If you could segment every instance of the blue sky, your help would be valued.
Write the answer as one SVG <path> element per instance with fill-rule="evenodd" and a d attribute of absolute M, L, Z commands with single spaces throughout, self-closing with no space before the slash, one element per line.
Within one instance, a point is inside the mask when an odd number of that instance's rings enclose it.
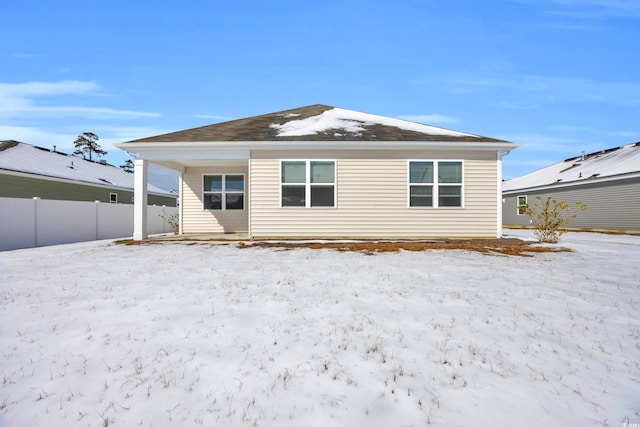
<path fill-rule="evenodd" d="M 113 143 L 234 119 L 319 103 L 419 122 L 521 143 L 521 147 L 504 158 L 504 178 L 513 178 L 573 156 L 640 141 L 640 0 L 457 0 L 189 1 L 66 1 L 3 0 L 0 4 L 0 137 L 71 152 L 75 137 L 86 130 L 97 134 L 111 164 L 121 165 L 127 157 Z M 150 180 L 157 185 L 175 188 L 174 181 L 155 170 Z"/>

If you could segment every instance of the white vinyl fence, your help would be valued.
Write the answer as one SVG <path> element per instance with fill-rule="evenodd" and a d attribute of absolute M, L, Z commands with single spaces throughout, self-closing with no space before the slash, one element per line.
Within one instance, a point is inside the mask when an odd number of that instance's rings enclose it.
<path fill-rule="evenodd" d="M 0 251 L 94 240 L 131 237 L 133 233 L 134 207 L 130 204 L 113 204 L 107 203 L 34 199 L 14 198 L 0 198 Z M 168 233 L 173 231 L 168 223 L 163 219 L 179 212 L 177 207 L 148 206 L 148 234 Z"/>

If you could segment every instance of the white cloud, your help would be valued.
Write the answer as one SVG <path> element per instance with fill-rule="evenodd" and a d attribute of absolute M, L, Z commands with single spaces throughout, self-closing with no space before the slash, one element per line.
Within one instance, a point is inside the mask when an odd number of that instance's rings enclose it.
<path fill-rule="evenodd" d="M 73 142 L 77 136 L 72 134 L 51 132 L 45 131 L 39 128 L 22 126 L 0 125 L 0 135 L 2 140 L 14 140 L 51 149 L 55 144 L 60 151 L 65 151 L 73 150 Z"/>
<path fill-rule="evenodd" d="M 101 86 L 94 82 L 73 80 L 66 80 L 57 82 L 42 82 L 38 81 L 21 83 L 0 83 L 0 99 L 4 100 L 0 106 L 0 117 L 17 119 L 39 117 L 80 117 L 94 119 L 108 119 L 112 118 L 125 119 L 130 119 L 150 117 L 159 117 L 160 113 L 148 112 L 142 112 L 99 107 L 67 105 L 44 106 L 37 103 L 38 98 L 75 95 L 80 96 L 105 96 Z"/>
<path fill-rule="evenodd" d="M 220 115 L 210 114 L 198 114 L 200 115 L 196 115 L 193 117 L 209 120 L 213 120 L 216 122 L 223 122 L 230 121 L 236 119 L 235 117 L 224 116 Z"/>
<path fill-rule="evenodd" d="M 39 54 L 27 53 L 14 53 L 10 55 L 13 58 L 27 59 L 28 58 L 36 58 L 41 56 Z"/>
<path fill-rule="evenodd" d="M 47 96 L 65 94 L 83 94 L 97 92 L 101 87 L 94 82 L 70 80 L 56 82 L 42 82 L 38 81 L 22 83 L 0 83 L 0 95 L 5 96 L 21 97 L 30 96 Z"/>
<path fill-rule="evenodd" d="M 549 24 L 544 24 L 546 27 L 564 30 L 568 30 L 575 31 L 573 30 L 582 31 L 600 31 L 604 28 L 598 26 L 592 25 L 564 24 L 566 23 L 547 23 Z"/>
<path fill-rule="evenodd" d="M 110 139 L 113 139 L 115 143 L 123 142 L 157 135 L 161 135 L 172 131 L 174 130 L 140 126 L 135 126 L 131 127 L 105 127 L 101 130 L 106 134 L 110 135 Z"/>
<path fill-rule="evenodd" d="M 84 117 L 92 119 L 129 119 L 149 117 L 160 117 L 160 113 L 148 112 L 143 112 L 127 110 L 122 110 L 107 108 L 76 106 L 60 106 L 48 107 L 30 106 L 23 111 L 40 116 L 47 116 L 64 117 L 75 116 Z"/>
<path fill-rule="evenodd" d="M 554 125 L 549 127 L 549 129 L 556 131 L 567 132 L 584 132 L 595 133 L 599 131 L 596 129 L 584 126 L 568 125 Z"/>
<path fill-rule="evenodd" d="M 608 133 L 608 135 L 615 136 L 617 136 L 631 139 L 636 140 L 640 139 L 640 131 L 613 131 Z"/>
<path fill-rule="evenodd" d="M 498 138 L 523 144 L 518 150 L 519 153 L 527 152 L 543 152 L 566 153 L 574 153 L 580 147 L 586 146 L 585 141 L 581 139 L 565 138 L 547 134 L 535 133 L 520 133 L 516 134 L 500 135 Z"/>
<path fill-rule="evenodd" d="M 444 79 L 449 85 L 449 91 L 455 93 L 466 93 L 499 90 L 503 92 L 507 91 L 513 96 L 519 95 L 520 105 L 534 105 L 541 101 L 600 102 L 614 105 L 635 106 L 640 106 L 640 82 L 621 82 L 599 81 L 577 77 L 566 77 L 531 75 L 510 75 L 506 74 L 497 76 L 472 76 L 460 75 Z"/>
<path fill-rule="evenodd" d="M 621 18 L 640 18 L 640 3 L 636 0 L 513 0 L 519 3 L 546 6 L 550 8 L 548 12 L 555 15 L 577 18 L 587 19 L 612 17 Z"/>
<path fill-rule="evenodd" d="M 498 108 L 518 110 L 530 109 L 534 109 L 538 106 L 534 104 L 523 104 L 506 101 L 501 101 L 499 102 L 489 104 L 490 106 Z"/>

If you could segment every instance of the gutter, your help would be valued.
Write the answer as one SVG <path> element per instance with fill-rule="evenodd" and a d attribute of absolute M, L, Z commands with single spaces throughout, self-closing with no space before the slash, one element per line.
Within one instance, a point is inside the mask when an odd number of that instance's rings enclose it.
<path fill-rule="evenodd" d="M 623 174 L 593 178 L 587 177 L 584 179 L 564 182 L 560 182 L 528 187 L 522 187 L 514 189 L 503 190 L 503 195 L 510 195 L 518 193 L 547 190 L 550 189 L 565 188 L 590 184 L 607 182 L 618 181 L 624 181 L 636 178 L 640 178 L 640 171 L 638 172 L 632 172 L 627 174 Z"/>
<path fill-rule="evenodd" d="M 520 146 L 520 144 L 508 142 L 471 142 L 449 141 L 208 141 L 174 142 L 169 141 L 165 142 L 147 142 L 143 143 L 127 142 L 114 145 L 132 155 L 148 158 L 144 154 L 151 153 L 163 153 L 162 157 L 166 159 L 168 154 L 175 156 L 174 158 L 188 158 L 187 153 L 202 151 L 212 151 L 248 154 L 251 151 L 313 150 L 334 150 L 338 151 L 347 150 L 412 150 L 421 149 L 456 150 L 500 151 L 506 153 Z"/>

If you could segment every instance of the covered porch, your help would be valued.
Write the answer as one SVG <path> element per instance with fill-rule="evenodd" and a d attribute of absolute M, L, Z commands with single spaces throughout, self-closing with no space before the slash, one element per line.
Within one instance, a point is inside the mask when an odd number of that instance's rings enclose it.
<path fill-rule="evenodd" d="M 199 240 L 223 239 L 228 240 L 244 240 L 250 238 L 248 185 L 249 181 L 249 162 L 250 152 L 246 150 L 236 151 L 208 149 L 207 144 L 175 144 L 165 143 L 160 147 L 152 143 L 143 144 L 127 144 L 128 152 L 136 157 L 134 164 L 134 240 L 149 240 L 147 221 L 147 186 L 149 174 L 148 170 L 151 163 L 177 172 L 179 179 L 179 234 L 174 238 L 189 237 Z"/>

